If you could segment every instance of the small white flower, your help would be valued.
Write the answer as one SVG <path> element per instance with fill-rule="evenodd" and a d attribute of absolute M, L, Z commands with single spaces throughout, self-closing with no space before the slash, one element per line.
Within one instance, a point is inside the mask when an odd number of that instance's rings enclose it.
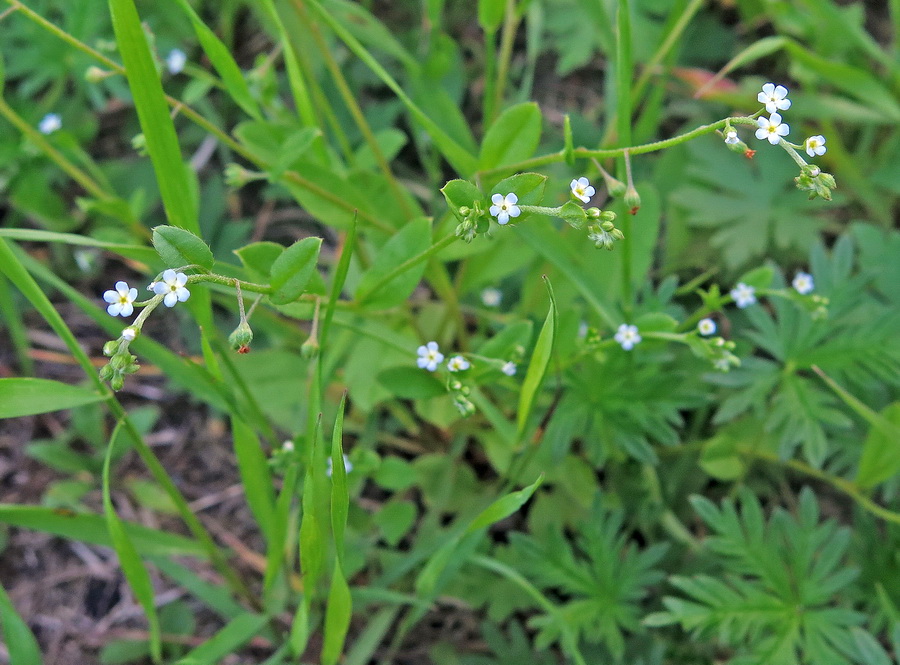
<path fill-rule="evenodd" d="M 352 472 L 353 466 L 346 454 L 343 454 L 343 462 L 346 473 Z M 331 478 L 333 474 L 333 461 L 331 457 L 328 457 L 326 464 L 327 465 L 326 472 L 327 477 Z"/>
<path fill-rule="evenodd" d="M 577 336 L 579 339 L 583 339 L 587 337 L 589 330 L 589 326 L 587 321 L 581 321 L 577 332 Z"/>
<path fill-rule="evenodd" d="M 520 208 L 516 205 L 518 201 L 518 196 L 514 193 L 508 193 L 505 197 L 499 194 L 494 194 L 491 200 L 493 204 L 489 210 L 491 215 L 497 217 L 498 223 L 504 225 L 508 223 L 510 219 L 520 216 Z"/>
<path fill-rule="evenodd" d="M 285 440 L 282 445 L 282 451 L 288 453 L 292 452 L 296 449 L 292 440 Z"/>
<path fill-rule="evenodd" d="M 169 72 L 174 75 L 180 73 L 184 68 L 187 61 L 187 57 L 185 53 L 178 49 L 172 49 L 169 53 L 166 59 L 166 65 Z"/>
<path fill-rule="evenodd" d="M 48 113 L 43 117 L 39 123 L 38 128 L 41 133 L 45 135 L 51 134 L 59 130 L 62 126 L 61 117 L 55 113 Z"/>
<path fill-rule="evenodd" d="M 434 340 L 424 345 L 417 348 L 418 357 L 417 362 L 418 367 L 432 372 L 436 371 L 437 367 L 444 359 L 444 355 L 439 352 L 439 346 Z"/>
<path fill-rule="evenodd" d="M 772 144 L 776 145 L 780 142 L 781 138 L 789 133 L 790 129 L 787 124 L 782 123 L 782 117 L 777 113 L 773 113 L 770 118 L 759 117 L 757 120 L 759 127 L 756 131 L 756 137 L 761 140 L 766 139 Z"/>
<path fill-rule="evenodd" d="M 507 361 L 501 368 L 502 373 L 508 376 L 513 376 L 516 374 L 517 368 L 516 364 L 511 361 Z"/>
<path fill-rule="evenodd" d="M 826 148 L 825 144 L 826 140 L 824 136 L 820 135 L 816 135 L 810 137 L 805 140 L 805 149 L 808 155 L 811 157 L 822 155 L 826 152 Z"/>
<path fill-rule="evenodd" d="M 115 285 L 115 290 L 107 290 L 103 295 L 103 299 L 108 303 L 107 312 L 112 316 L 120 316 L 125 317 L 130 316 L 133 312 L 133 303 L 137 297 L 137 288 L 129 288 L 127 283 L 123 281 L 118 281 Z"/>
<path fill-rule="evenodd" d="M 717 328 L 715 323 L 711 318 L 705 318 L 698 322 L 697 329 L 700 334 L 706 336 L 711 335 L 715 333 Z"/>
<path fill-rule="evenodd" d="M 765 104 L 768 113 L 774 114 L 778 111 L 787 110 L 791 105 L 791 101 L 787 99 L 788 91 L 784 86 L 767 83 L 762 86 L 762 91 L 758 95 L 758 102 Z"/>
<path fill-rule="evenodd" d="M 755 294 L 755 288 L 742 282 L 737 284 L 735 288 L 730 291 L 730 294 L 734 301 L 737 307 L 742 309 L 754 304 L 757 302 Z"/>
<path fill-rule="evenodd" d="M 573 179 L 570 184 L 571 191 L 573 195 L 584 203 L 588 203 L 595 193 L 595 188 L 590 185 L 589 181 L 586 177 L 582 177 L 577 180 Z"/>
<path fill-rule="evenodd" d="M 163 273 L 161 282 L 155 282 L 153 290 L 157 295 L 165 295 L 163 302 L 166 306 L 171 308 L 178 302 L 185 302 L 190 296 L 190 292 L 185 286 L 187 282 L 187 277 L 183 272 L 176 273 L 173 269 L 168 269 Z"/>
<path fill-rule="evenodd" d="M 464 371 L 471 367 L 471 363 L 462 356 L 458 355 L 453 357 L 448 361 L 447 366 L 449 371 L 453 372 Z"/>
<path fill-rule="evenodd" d="M 502 293 L 499 289 L 493 288 L 485 288 L 481 294 L 481 300 L 486 307 L 497 307 L 500 305 L 502 298 Z"/>
<path fill-rule="evenodd" d="M 739 143 L 738 133 L 734 130 L 729 130 L 726 135 L 724 140 L 726 144 L 731 144 L 731 145 Z"/>
<path fill-rule="evenodd" d="M 814 289 L 814 281 L 812 275 L 804 272 L 798 272 L 795 276 L 792 282 L 792 285 L 795 290 L 802 295 L 810 294 Z"/>
<path fill-rule="evenodd" d="M 615 341 L 619 343 L 625 351 L 629 351 L 637 344 L 641 342 L 642 338 L 636 325 L 622 324 L 619 327 L 614 337 Z"/>
<path fill-rule="evenodd" d="M 137 329 L 133 327 L 129 326 L 122 331 L 121 336 L 124 339 L 129 342 L 134 341 L 137 335 Z M 136 291 L 136 289 L 132 289 Z"/>

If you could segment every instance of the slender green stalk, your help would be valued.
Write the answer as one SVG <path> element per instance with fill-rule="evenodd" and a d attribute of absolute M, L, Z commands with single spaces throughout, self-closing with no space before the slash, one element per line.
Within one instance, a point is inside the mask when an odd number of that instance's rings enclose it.
<path fill-rule="evenodd" d="M 863 493 L 861 489 L 852 482 L 821 470 L 795 459 L 783 459 L 776 454 L 765 450 L 745 448 L 740 448 L 739 452 L 746 456 L 781 465 L 822 481 L 847 495 L 862 508 L 884 520 L 896 524 L 900 524 L 900 513 L 888 509 L 876 503 Z"/>
<path fill-rule="evenodd" d="M 497 69 L 497 77 L 493 92 L 494 99 L 491 105 L 492 116 L 490 121 L 496 118 L 502 107 L 509 71 L 514 42 L 519 20 L 516 13 L 516 0 L 507 0 L 503 25 L 501 33 L 501 40 L 499 58 L 499 65 Z"/>
<path fill-rule="evenodd" d="M 618 0 L 616 19 L 616 60 L 615 64 L 616 78 L 616 127 L 617 139 L 621 144 L 631 145 L 632 95 L 631 87 L 633 68 L 631 43 L 632 41 L 629 0 Z M 632 259 L 633 249 L 632 226 L 632 214 L 626 214 L 622 220 L 622 230 L 624 237 L 622 244 L 622 304 L 626 321 L 631 320 L 632 302 Z M 629 189 L 633 187 L 631 174 L 630 151 L 624 151 L 619 161 L 617 177 L 621 180 L 626 179 Z"/>
<path fill-rule="evenodd" d="M 21 373 L 30 376 L 34 376 L 34 362 L 29 353 L 29 344 L 24 323 L 12 296 L 12 291 L 8 280 L 0 274 L 0 315 L 6 328 L 15 351 Z"/>
<path fill-rule="evenodd" d="M 347 108 L 350 112 L 372 153 L 379 168 L 387 180 L 393 196 L 405 216 L 411 217 L 413 212 L 400 184 L 392 172 L 388 163 L 367 120 L 338 64 L 335 60 L 329 47 L 325 42 L 317 24 L 310 19 L 303 0 L 291 0 L 298 15 L 311 34 Z"/>
<path fill-rule="evenodd" d="M 706 0 L 691 0 L 679 16 L 662 42 L 646 64 L 633 88 L 632 97 L 634 103 L 638 104 L 651 78 L 655 74 L 655 70 L 678 41 L 691 20 L 703 5 Z"/>
<path fill-rule="evenodd" d="M 450 235 L 439 241 L 424 251 L 410 258 L 392 270 L 384 276 L 370 288 L 366 291 L 371 294 L 375 293 L 385 285 L 398 276 L 434 255 L 454 243 L 459 238 L 454 235 Z"/>
<path fill-rule="evenodd" d="M 253 605 L 257 604 L 255 596 L 238 576 L 208 532 L 193 512 L 185 499 L 111 390 L 99 377 L 89 357 L 55 308 L 6 242 L 0 237 L 0 267 L 11 281 L 30 298 L 43 317 L 64 343 L 76 361 L 99 392 L 104 396 L 107 406 L 131 437 L 136 451 L 162 489 L 171 500 L 194 537 L 200 542 L 210 559 L 234 591 L 245 598 Z"/>
<path fill-rule="evenodd" d="M 488 128 L 496 116 L 494 104 L 495 104 L 494 90 L 497 84 L 496 77 L 497 61 L 496 34 L 496 30 L 484 30 L 484 84 L 485 86 L 482 99 L 482 111 L 483 127 Z"/>

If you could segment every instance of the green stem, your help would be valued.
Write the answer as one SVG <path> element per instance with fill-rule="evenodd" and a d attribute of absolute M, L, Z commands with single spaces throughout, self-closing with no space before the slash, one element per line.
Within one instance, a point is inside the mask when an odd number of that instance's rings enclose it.
<path fill-rule="evenodd" d="M 413 212 L 401 186 L 394 175 L 368 122 L 337 62 L 335 61 L 330 49 L 324 40 L 317 24 L 310 19 L 303 0 L 292 0 L 297 14 L 310 32 L 347 108 L 350 112 L 372 153 L 378 166 L 388 183 L 394 198 L 405 216 L 411 217 Z"/>
<path fill-rule="evenodd" d="M 484 35 L 484 81 L 485 88 L 483 93 L 482 110 L 483 125 L 485 129 L 491 125 L 495 116 L 494 107 L 494 89 L 496 85 L 496 30 L 485 30 Z"/>
<path fill-rule="evenodd" d="M 360 299 L 363 303 L 366 299 L 366 295 L 375 293 L 382 288 L 396 277 L 429 258 L 454 243 L 459 237 L 452 235 L 444 238 L 433 245 L 426 250 L 410 258 L 392 270 L 384 276 L 363 294 Z"/>
<path fill-rule="evenodd" d="M 782 465 L 824 482 L 847 495 L 862 508 L 882 519 L 895 524 L 900 524 L 900 513 L 888 509 L 876 503 L 867 496 L 854 483 L 843 478 L 838 477 L 811 466 L 801 461 L 792 459 L 784 460 L 774 453 L 757 449 L 739 449 L 740 453 L 750 457 Z"/>
<path fill-rule="evenodd" d="M 499 63 L 497 70 L 497 81 L 493 91 L 493 102 L 491 106 L 492 117 L 491 122 L 497 116 L 502 105 L 507 82 L 515 36 L 519 21 L 516 15 L 515 0 L 507 0 L 506 4 L 504 21 L 501 36 Z"/>
<path fill-rule="evenodd" d="M 6 242 L 0 238 L 0 265 L 7 276 L 29 299 L 54 331 L 66 345 L 75 360 L 100 394 L 104 396 L 107 406 L 117 420 L 122 423 L 131 437 L 137 452 L 163 490 L 172 501 L 189 530 L 205 550 L 210 560 L 228 582 L 234 591 L 256 606 L 257 602 L 255 596 L 238 576 L 208 532 L 190 508 L 187 501 L 175 485 L 112 391 L 100 378 L 89 357 L 55 308 Z"/>
<path fill-rule="evenodd" d="M 757 126 L 755 116 L 736 116 L 722 119 L 713 123 L 700 126 L 687 132 L 668 139 L 632 146 L 609 149 L 590 149 L 582 147 L 576 148 L 573 152 L 575 158 L 596 159 L 603 159 L 619 157 L 627 153 L 631 155 L 651 153 L 673 147 L 703 135 L 723 129 L 727 123 L 738 125 Z M 479 171 L 475 175 L 477 179 L 492 177 L 508 173 L 516 173 L 551 164 L 563 162 L 565 158 L 565 150 L 555 152 L 514 163 Z"/>

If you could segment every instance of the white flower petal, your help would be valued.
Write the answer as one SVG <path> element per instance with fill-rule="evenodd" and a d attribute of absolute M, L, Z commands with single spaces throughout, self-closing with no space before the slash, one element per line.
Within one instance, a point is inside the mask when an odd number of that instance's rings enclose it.
<path fill-rule="evenodd" d="M 168 292 L 165 296 L 163 301 L 165 305 L 170 308 L 175 306 L 174 305 L 178 302 L 178 298 L 174 292 Z"/>
<path fill-rule="evenodd" d="M 497 193 L 491 196 L 491 202 L 497 205 L 500 205 L 504 203 L 504 198 L 501 194 Z"/>
<path fill-rule="evenodd" d="M 104 301 L 108 303 L 114 303 L 118 301 L 119 295 L 116 291 L 110 290 L 104 291 L 103 297 Z"/>
<path fill-rule="evenodd" d="M 118 303 L 113 303 L 108 306 L 107 309 L 108 314 L 112 316 L 118 316 L 120 311 L 121 307 Z"/>
<path fill-rule="evenodd" d="M 177 286 L 182 287 L 187 283 L 187 277 L 185 273 L 177 273 L 175 278 L 175 282 Z"/>
<path fill-rule="evenodd" d="M 513 205 L 517 203 L 518 202 L 518 198 L 516 194 L 514 193 L 510 193 L 505 197 L 507 205 Z"/>

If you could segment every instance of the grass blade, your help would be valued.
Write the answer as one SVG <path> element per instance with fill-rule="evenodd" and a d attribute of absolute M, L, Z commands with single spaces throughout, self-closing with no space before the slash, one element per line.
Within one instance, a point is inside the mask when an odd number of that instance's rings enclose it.
<path fill-rule="evenodd" d="M 200 230 L 196 212 L 196 206 L 188 185 L 189 181 L 181 154 L 173 121 L 169 113 L 162 85 L 133 0 L 108 0 L 117 43 L 126 71 L 126 75 L 159 187 L 167 217 L 171 224 L 191 231 L 199 235 Z"/>
<path fill-rule="evenodd" d="M 102 516 L 91 513 L 77 513 L 39 506 L 0 504 L 0 523 L 52 534 L 80 542 L 108 547 L 112 546 L 105 520 Z M 137 524 L 123 522 L 125 532 L 134 545 L 147 556 L 171 557 L 176 556 L 188 556 L 200 558 L 208 558 L 202 546 L 194 540 L 178 535 L 153 529 Z"/>
<path fill-rule="evenodd" d="M 271 542 L 275 533 L 275 499 L 272 479 L 267 460 L 258 438 L 252 429 L 236 416 L 231 417 L 234 450 L 247 502 L 267 541 Z"/>
<path fill-rule="evenodd" d="M 339 565 L 343 565 L 344 545 L 344 536 L 349 506 L 349 493 L 347 484 L 346 471 L 343 459 L 342 439 L 344 414 L 347 395 L 345 391 L 339 405 L 333 431 L 331 451 L 332 471 L 331 514 L 333 535 L 335 544 L 337 560 Z"/>
<path fill-rule="evenodd" d="M 37 642 L 27 625 L 18 614 L 4 588 L 0 584 L 0 633 L 7 648 L 11 664 L 20 665 L 42 665 L 42 659 Z"/>
<path fill-rule="evenodd" d="M 102 484 L 103 506 L 108 532 L 125 577 L 135 596 L 144 611 L 149 625 L 150 649 L 153 662 L 160 663 L 162 656 L 161 629 L 154 602 L 154 592 L 150 576 L 123 524 L 114 509 L 110 493 L 110 469 L 113 452 L 119 442 L 122 428 L 120 423 L 114 430 L 107 447 L 102 474 Z"/>
<path fill-rule="evenodd" d="M 0 418 L 12 418 L 68 409 L 105 400 L 106 396 L 82 387 L 67 384 L 52 380 L 32 378 L 0 378 Z"/>
<path fill-rule="evenodd" d="M 324 641 L 321 658 L 322 665 L 335 665 L 341 655 L 348 630 L 352 613 L 352 601 L 350 591 L 341 569 L 340 563 L 336 562 L 332 577 L 326 611 L 324 630 Z"/>
<path fill-rule="evenodd" d="M 235 102 L 249 115 L 256 119 L 260 118 L 259 108 L 250 91 L 242 72 L 227 48 L 216 35 L 202 20 L 186 0 L 175 0 L 175 2 L 190 19 L 202 48 L 221 78 L 226 90 Z"/>
<path fill-rule="evenodd" d="M 267 621 L 267 617 L 257 614 L 245 613 L 230 622 L 210 639 L 200 646 L 194 649 L 177 661 L 175 665 L 213 665 L 226 656 L 233 653 L 240 647 L 258 634 Z"/>
<path fill-rule="evenodd" d="M 547 286 L 550 299 L 550 308 L 532 354 L 520 395 L 517 418 L 517 438 L 521 441 L 523 437 L 538 391 L 546 373 L 551 357 L 556 334 L 556 325 L 557 314 L 556 305 L 551 284 L 545 275 L 544 280 Z"/>

